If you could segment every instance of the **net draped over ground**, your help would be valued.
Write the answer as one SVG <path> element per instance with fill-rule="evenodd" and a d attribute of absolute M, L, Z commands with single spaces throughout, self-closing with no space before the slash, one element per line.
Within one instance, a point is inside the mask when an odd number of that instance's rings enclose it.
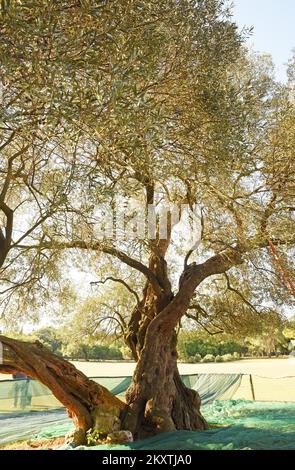
<path fill-rule="evenodd" d="M 291 391 L 295 384 L 295 377 L 273 379 L 252 376 L 253 388 L 258 400 L 263 400 L 263 389 L 267 391 L 264 401 L 232 400 L 239 394 L 244 398 L 253 398 L 253 391 L 247 375 L 239 374 L 199 374 L 197 375 L 183 375 L 182 379 L 185 385 L 198 391 L 202 400 L 202 412 L 209 423 L 219 426 L 203 433 L 182 431 L 162 435 L 126 446 L 115 446 L 120 449 L 230 449 L 269 449 L 273 448 L 284 449 L 295 448 L 295 394 Z M 73 428 L 73 423 L 68 417 L 62 405 L 57 401 L 48 388 L 33 380 L 27 381 L 8 381 L 0 381 L 0 444 L 35 438 L 47 438 L 63 436 Z M 131 381 L 131 377 L 95 377 L 94 380 L 106 387 L 114 394 L 123 398 L 126 391 Z M 271 385 L 274 381 L 290 393 L 290 403 L 267 402 Z M 109 447 L 100 446 L 93 449 L 104 449 Z"/>

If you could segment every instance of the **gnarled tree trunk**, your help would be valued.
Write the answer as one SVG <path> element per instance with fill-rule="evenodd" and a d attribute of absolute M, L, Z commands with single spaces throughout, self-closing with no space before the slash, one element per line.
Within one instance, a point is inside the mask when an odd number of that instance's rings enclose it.
<path fill-rule="evenodd" d="M 130 386 L 126 395 L 126 401 L 128 405 L 122 424 L 125 429 L 129 429 L 133 434 L 135 438 L 143 438 L 163 432 L 167 432 L 179 430 L 202 430 L 207 429 L 207 424 L 200 411 L 201 401 L 197 392 L 186 387 L 180 377 L 177 366 L 176 335 L 175 331 L 158 321 L 158 316 L 147 327 L 143 348 L 138 357 L 138 363 Z"/>
<path fill-rule="evenodd" d="M 82 372 L 76 369 L 74 365 L 55 355 L 48 351 L 40 342 L 30 343 L 24 342 L 2 336 L 0 336 L 0 340 L 3 351 L 3 360 L 0 364 L 0 372 L 10 374 L 15 371 L 19 371 L 37 380 L 49 388 L 56 398 L 67 408 L 69 415 L 73 420 L 79 435 L 80 444 L 84 442 L 86 431 L 96 426 L 99 421 L 101 429 L 104 425 L 106 433 L 113 431 L 114 426 L 120 427 L 120 416 L 122 411 L 126 405 L 116 397 L 110 393 L 107 389 L 86 377 Z"/>
<path fill-rule="evenodd" d="M 151 257 L 149 268 L 154 274 L 161 287 L 161 294 L 156 293 L 150 284 L 146 285 L 142 302 L 135 309 L 131 317 L 126 342 L 131 345 L 134 357 L 138 361 L 132 382 L 126 394 L 126 401 L 128 406 L 123 421 L 123 426 L 131 431 L 136 438 L 140 438 L 162 432 L 180 430 L 203 430 L 207 428 L 207 424 L 200 412 L 201 401 L 197 392 L 186 387 L 181 381 L 177 367 L 176 335 L 175 330 L 178 323 L 187 310 L 197 287 L 205 279 L 214 274 L 223 273 L 232 266 L 242 262 L 239 252 L 234 250 L 229 250 L 210 258 L 205 262 L 199 265 L 195 263 L 186 266 L 180 278 L 179 290 L 174 297 L 167 275 L 164 257 L 166 247 L 161 250 L 163 246 L 159 241 L 157 246 L 158 258 Z"/>
<path fill-rule="evenodd" d="M 160 296 L 156 295 L 148 281 L 143 291 L 143 298 L 133 311 L 125 339 L 132 351 L 137 364 L 131 384 L 126 395 L 126 401 L 128 405 L 123 422 L 123 427 L 130 430 L 137 439 L 163 432 L 179 430 L 202 430 L 207 429 L 207 424 L 200 412 L 201 401 L 198 393 L 186 387 L 181 380 L 177 365 L 177 340 L 175 328 L 180 318 L 186 311 L 193 293 L 193 288 L 181 289 L 180 294 L 173 295 L 166 271 L 164 258 L 157 263 L 152 256 L 148 267 L 154 272 L 162 287 L 162 292 Z"/>
<path fill-rule="evenodd" d="M 158 330 L 155 337 L 154 332 L 148 331 L 144 347 L 140 356 L 133 378 L 132 383 L 127 392 L 126 399 L 128 406 L 126 415 L 123 421 L 123 427 L 130 430 L 136 438 L 142 438 L 159 433 L 180 430 L 188 430 L 207 429 L 207 424 L 200 412 L 201 401 L 197 392 L 186 387 L 181 380 L 177 366 L 177 359 L 175 333 L 171 339 L 164 331 Z"/>

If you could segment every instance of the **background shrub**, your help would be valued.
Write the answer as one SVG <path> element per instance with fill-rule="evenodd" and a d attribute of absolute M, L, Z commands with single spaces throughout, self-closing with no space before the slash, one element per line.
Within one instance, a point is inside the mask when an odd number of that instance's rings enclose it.
<path fill-rule="evenodd" d="M 215 356 L 211 354 L 207 354 L 206 357 L 205 355 L 201 361 L 203 363 L 207 363 L 214 362 L 215 360 Z"/>
<path fill-rule="evenodd" d="M 217 355 L 215 358 L 215 362 L 219 362 L 217 363 L 221 362 L 224 362 L 223 357 L 221 355 Z"/>

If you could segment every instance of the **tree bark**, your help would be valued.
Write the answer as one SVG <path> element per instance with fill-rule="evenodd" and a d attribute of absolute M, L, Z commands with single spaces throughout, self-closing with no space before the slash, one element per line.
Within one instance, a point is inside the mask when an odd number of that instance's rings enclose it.
<path fill-rule="evenodd" d="M 177 341 L 175 329 L 181 317 L 185 314 L 196 287 L 206 276 L 206 272 L 200 268 L 197 278 L 193 269 L 192 273 L 195 277 L 193 283 L 187 277 L 176 296 L 173 295 L 168 277 L 164 259 L 151 256 L 149 267 L 155 274 L 162 289 L 161 295 L 157 296 L 148 281 L 143 291 L 143 297 L 132 313 L 125 339 L 131 349 L 137 364 L 131 384 L 126 395 L 126 401 L 128 406 L 122 423 L 124 428 L 130 430 L 136 439 L 142 438 L 164 432 L 179 430 L 202 430 L 207 429 L 207 424 L 200 411 L 201 401 L 197 392 L 186 387 L 181 380 L 177 366 Z"/>
<path fill-rule="evenodd" d="M 2 336 L 0 336 L 0 340 L 3 351 L 3 360 L 0 364 L 0 372 L 10 374 L 15 371 L 19 371 L 37 380 L 49 388 L 55 397 L 67 408 L 69 416 L 72 418 L 81 438 L 80 443 L 84 441 L 87 430 L 94 428 L 99 421 L 100 429 L 104 426 L 106 434 L 112 431 L 115 425 L 119 427 L 121 411 L 127 406 L 113 395 L 104 387 L 89 379 L 80 371 L 76 369 L 74 365 L 53 354 L 48 350 L 39 342 L 31 343 L 24 342 Z"/>
<path fill-rule="evenodd" d="M 132 382 L 126 394 L 126 400 L 128 407 L 122 422 L 123 428 L 130 430 L 136 439 L 143 438 L 163 432 L 167 432 L 179 430 L 202 430 L 207 429 L 207 424 L 200 412 L 201 401 L 197 392 L 186 387 L 181 380 L 177 366 L 176 334 L 161 328 L 156 333 L 151 322 L 147 331 L 144 346 L 139 358 Z"/>

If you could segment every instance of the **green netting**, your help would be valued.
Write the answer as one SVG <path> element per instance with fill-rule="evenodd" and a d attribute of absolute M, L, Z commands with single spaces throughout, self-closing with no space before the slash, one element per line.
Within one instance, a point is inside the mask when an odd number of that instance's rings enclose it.
<path fill-rule="evenodd" d="M 47 411 L 61 407 L 60 402 L 55 398 L 47 387 L 36 381 L 32 380 L 8 380 L 0 382 L 0 414 L 4 413 L 17 414 L 25 412 L 40 411 Z"/>
<path fill-rule="evenodd" d="M 34 380 L 8 380 L 6 381 L 0 381 L 0 414 L 7 413 L 11 414 L 16 413 L 53 410 L 62 407 L 61 403 L 55 398 L 49 389 L 40 383 Z M 192 375 L 182 376 L 184 383 L 188 386 L 198 391 L 204 404 L 215 399 L 221 399 L 231 398 L 241 381 L 241 374 L 201 374 L 197 375 Z M 124 395 L 131 381 L 131 377 L 94 377 L 93 380 L 105 387 L 120 398 L 124 398 Z"/>
<path fill-rule="evenodd" d="M 201 374 L 182 377 L 186 385 L 199 391 L 202 397 L 202 411 L 208 422 L 222 427 L 203 432 L 181 432 L 165 434 L 147 440 L 141 441 L 125 446 L 97 446 L 90 449 L 96 450 L 105 449 L 147 449 L 151 450 L 196 449 L 221 449 L 225 450 L 236 449 L 295 449 L 295 403 L 265 402 L 260 402 L 244 400 L 228 400 L 227 398 L 233 397 L 240 393 L 251 392 L 249 385 L 249 377 L 244 388 L 240 381 L 246 376 L 219 374 Z M 64 409 L 58 409 L 45 412 L 9 413 L 0 414 L 0 443 L 6 443 L 34 437 L 45 438 L 64 436 L 73 426 L 72 421 L 68 418 Z M 122 395 L 130 382 L 130 377 L 116 378 L 111 377 L 95 379 L 117 394 Z M 34 399 L 47 397 L 47 388 L 32 382 L 31 387 L 36 387 Z M 265 379 L 264 383 L 268 392 L 270 381 L 278 383 L 284 388 L 284 384 L 289 384 L 283 379 Z M 0 402 L 7 399 L 7 395 L 0 393 Z M 13 392 L 10 381 L 8 389 Z M 3 385 L 0 381 L 0 392 Z"/>
<path fill-rule="evenodd" d="M 0 415 L 0 445 L 6 444 L 19 441 L 33 438 L 44 429 L 45 437 L 56 437 L 65 435 L 67 431 L 73 428 L 73 422 L 69 419 L 65 410 L 61 409 L 59 410 L 33 413 L 5 415 Z"/>
<path fill-rule="evenodd" d="M 35 380 L 8 380 L 6 381 L 0 381 L 0 414 L 7 413 L 18 413 L 55 410 L 62 407 L 61 403 L 57 400 L 48 388 Z M 92 379 L 109 389 L 115 395 L 122 397 L 127 389 L 131 381 L 131 377 L 100 377 Z"/>
<path fill-rule="evenodd" d="M 56 438 L 64 436 L 70 431 L 74 429 L 74 425 L 73 422 L 66 417 L 64 417 L 63 421 L 60 422 L 60 424 L 56 424 L 52 426 L 49 427 L 45 427 L 42 431 L 39 432 L 34 434 L 34 436 L 36 440 L 41 439 L 47 439 Z"/>
<path fill-rule="evenodd" d="M 152 438 L 126 445 L 119 445 L 113 446 L 107 445 L 95 446 L 90 448 L 83 446 L 78 447 L 77 450 L 173 450 L 248 450 L 295 449 L 295 403 L 274 403 L 239 400 L 229 400 L 225 401 L 216 401 L 211 404 L 202 407 L 202 413 L 212 426 L 223 426 L 203 432 L 195 432 L 181 431 L 173 433 L 166 433 Z M 71 427 L 71 422 L 63 425 L 53 426 L 43 430 L 36 438 L 46 438 L 63 436 Z M 71 449 L 68 445 L 62 449 Z"/>
<path fill-rule="evenodd" d="M 197 391 L 201 398 L 203 406 L 204 405 L 218 399 L 223 400 L 231 398 L 239 387 L 241 382 L 242 376 L 241 374 L 201 374 L 197 375 L 186 375 L 182 376 L 182 380 L 186 386 Z"/>
<path fill-rule="evenodd" d="M 92 378 L 98 383 L 100 383 L 110 390 L 113 394 L 117 396 L 121 396 L 124 395 L 129 386 L 131 382 L 131 376 L 124 378 L 119 378 L 119 379 L 114 377 L 102 378 L 102 382 L 100 382 L 100 378 Z"/>
<path fill-rule="evenodd" d="M 47 388 L 38 382 L 31 380 L 30 381 L 23 380 L 19 381 L 6 381 L 0 382 L 0 444 L 2 444 L 32 437 L 45 428 L 50 424 L 72 426 L 71 421 L 68 421 L 61 405 Z M 225 374 L 201 374 L 197 375 L 183 376 L 182 378 L 186 385 L 198 391 L 204 404 L 212 401 L 217 398 L 227 399 L 232 397 L 241 382 L 241 374 L 233 374 L 229 375 Z M 123 398 L 126 391 L 131 381 L 131 377 L 97 377 L 93 379 L 110 390 L 114 394 Z"/>

